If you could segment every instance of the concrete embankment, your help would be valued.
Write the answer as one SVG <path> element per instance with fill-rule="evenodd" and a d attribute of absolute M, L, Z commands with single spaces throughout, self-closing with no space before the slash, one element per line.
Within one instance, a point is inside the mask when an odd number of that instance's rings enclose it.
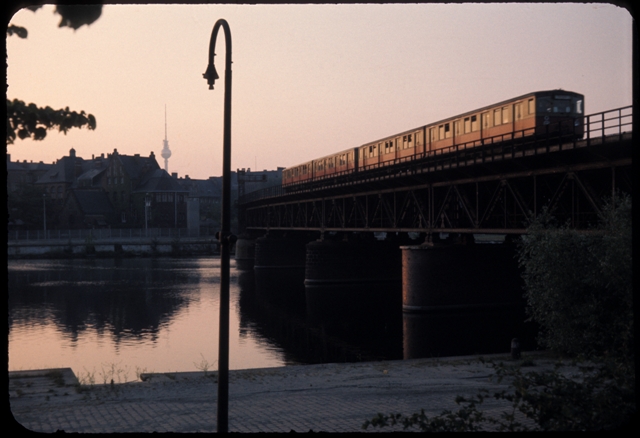
<path fill-rule="evenodd" d="M 401 413 L 410 415 L 423 409 L 429 416 L 438 415 L 445 409 L 457 411 L 456 396 L 473 396 L 482 387 L 496 392 L 508 387 L 506 382 L 491 378 L 495 371 L 491 364 L 501 362 L 514 367 L 526 366 L 526 371 L 552 370 L 559 359 L 543 353 L 524 353 L 517 362 L 505 354 L 480 357 L 476 356 L 351 363 L 305 365 L 229 371 L 229 432 L 362 432 L 363 423 L 381 413 Z M 217 372 L 196 372 L 149 374 L 141 376 L 145 380 L 121 384 L 78 384 L 72 374 L 63 370 L 42 370 L 38 372 L 17 371 L 9 373 L 9 402 L 13 416 L 18 424 L 32 431 L 49 433 L 58 431 L 86 433 L 175 432 L 187 433 L 216 431 L 217 390 Z M 497 417 L 507 406 L 504 402 L 488 398 L 480 407 L 486 414 Z M 403 429 L 399 427 L 367 430 L 372 432 Z"/>
<path fill-rule="evenodd" d="M 60 258 L 83 257 L 116 257 L 139 256 L 154 256 L 207 255 L 219 254 L 219 246 L 217 240 L 211 236 L 206 238 L 185 238 L 181 239 L 169 238 L 130 239 L 74 240 L 35 240 L 27 241 L 23 240 L 7 241 L 7 258 Z"/>

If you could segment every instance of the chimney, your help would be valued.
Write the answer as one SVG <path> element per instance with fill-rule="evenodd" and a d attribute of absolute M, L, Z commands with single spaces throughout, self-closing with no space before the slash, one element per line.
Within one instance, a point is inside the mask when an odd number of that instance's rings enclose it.
<path fill-rule="evenodd" d="M 177 172 L 172 172 L 171 175 L 175 180 L 176 178 L 177 180 L 178 176 Z"/>

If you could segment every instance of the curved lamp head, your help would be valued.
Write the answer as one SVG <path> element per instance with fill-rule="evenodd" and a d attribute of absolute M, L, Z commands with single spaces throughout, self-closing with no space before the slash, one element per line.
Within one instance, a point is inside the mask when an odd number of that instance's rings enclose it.
<path fill-rule="evenodd" d="M 219 75 L 218 75 L 214 65 L 213 63 L 209 63 L 205 73 L 204 72 L 203 77 L 208 80 L 207 81 L 209 85 L 209 89 L 213 89 L 213 87 L 215 80 L 219 79 Z"/>

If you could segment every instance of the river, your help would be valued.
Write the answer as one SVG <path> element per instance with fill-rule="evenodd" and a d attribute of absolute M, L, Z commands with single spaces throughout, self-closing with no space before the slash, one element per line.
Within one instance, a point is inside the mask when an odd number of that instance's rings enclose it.
<path fill-rule="evenodd" d="M 8 365 L 10 371 L 70 367 L 81 380 L 102 383 L 113 378 L 115 382 L 135 381 L 142 372 L 212 371 L 217 369 L 220 265 L 219 256 L 185 258 L 95 258 L 28 260 L 9 260 L 7 265 L 8 279 Z M 439 355 L 447 356 L 508 351 L 511 333 L 494 327 L 495 322 L 504 322 L 505 315 L 491 312 L 432 315 L 425 317 L 403 314 L 399 303 L 373 315 L 371 308 L 359 313 L 357 309 L 336 318 L 326 317 L 319 322 L 307 314 L 303 281 L 296 286 L 288 286 L 283 281 L 267 287 L 255 280 L 253 271 L 239 271 L 231 260 L 229 369 L 243 369 L 286 366 L 296 364 L 388 360 Z M 335 302 L 334 309 L 341 310 L 349 302 Z M 522 316 L 512 314 L 505 317 L 521 320 Z M 391 294 L 399 297 L 399 284 Z"/>
<path fill-rule="evenodd" d="M 205 368 L 217 370 L 220 260 L 214 256 L 183 259 L 157 258 L 46 260 L 8 260 L 9 318 L 9 370 L 19 370 L 62 367 L 71 367 L 76 374 L 90 374 L 98 377 L 115 368 L 120 369 L 119 378 L 132 381 L 140 371 L 156 372 L 192 371 Z M 230 292 L 231 300 L 230 325 L 230 369 L 273 367 L 296 363 L 288 359 L 282 348 L 256 331 L 250 321 L 242 321 L 239 299 L 238 273 L 232 263 Z"/>

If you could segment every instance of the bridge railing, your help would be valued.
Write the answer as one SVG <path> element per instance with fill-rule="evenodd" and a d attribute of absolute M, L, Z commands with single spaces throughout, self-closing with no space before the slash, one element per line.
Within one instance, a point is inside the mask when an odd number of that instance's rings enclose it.
<path fill-rule="evenodd" d="M 462 161 L 485 162 L 497 159 L 514 158 L 532 152 L 533 154 L 548 153 L 555 147 L 555 151 L 567 148 L 575 148 L 581 141 L 586 147 L 592 144 L 593 139 L 602 139 L 613 136 L 621 136 L 632 131 L 633 116 L 632 105 L 584 116 L 582 125 L 575 125 L 573 119 L 547 125 L 544 130 L 532 128 L 500 135 L 482 140 L 477 140 L 419 154 L 362 167 L 360 171 L 368 176 L 381 175 L 388 169 L 403 170 L 428 163 L 436 168 L 457 165 Z M 247 194 L 238 200 L 240 204 L 284 195 L 285 192 L 281 186 L 274 186 Z M 344 179 L 352 175 L 352 171 L 345 171 L 326 176 L 316 181 Z M 296 191 L 305 192 L 313 189 L 312 185 L 304 184 Z M 295 191 L 288 189 L 287 194 Z"/>
<path fill-rule="evenodd" d="M 617 109 L 585 116 L 585 138 L 589 144 L 592 138 L 608 137 L 614 135 L 621 135 L 627 132 L 632 132 L 633 116 L 632 106 L 628 106 Z"/>
<path fill-rule="evenodd" d="M 138 240 L 144 238 L 172 238 L 177 239 L 184 238 L 213 236 L 213 233 L 205 230 L 182 228 L 150 228 L 146 230 L 139 228 L 134 228 L 130 229 L 78 229 L 56 230 L 12 230 L 7 232 L 7 237 L 8 241 L 41 241 L 45 240 L 50 241 L 75 241 L 80 240 L 96 242 L 98 241 L 118 239 L 119 240 Z"/>

